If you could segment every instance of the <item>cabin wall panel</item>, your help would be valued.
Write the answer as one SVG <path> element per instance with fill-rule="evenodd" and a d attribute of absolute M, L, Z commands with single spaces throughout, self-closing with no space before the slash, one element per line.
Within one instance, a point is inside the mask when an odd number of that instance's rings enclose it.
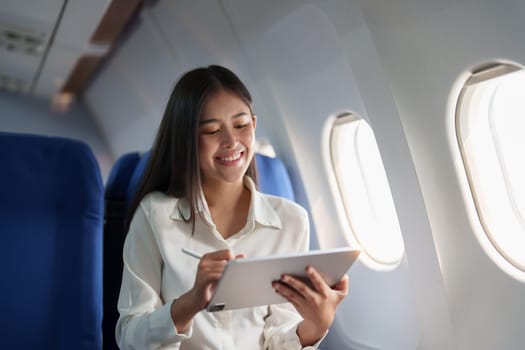
<path fill-rule="evenodd" d="M 453 123 L 455 102 L 459 91 L 457 80 L 476 65 L 496 59 L 514 60 L 523 64 L 525 60 L 525 50 L 522 44 L 525 27 L 522 19 L 525 12 L 525 4 L 519 1 L 507 0 L 497 2 L 468 0 L 460 1 L 416 1 L 405 0 L 379 7 L 368 1 L 360 1 L 396 102 L 413 156 L 434 236 L 439 252 L 453 322 L 460 349 L 522 349 L 525 319 L 525 283 L 498 268 L 483 250 L 484 243 L 477 240 L 463 201 L 468 200 L 461 186 L 465 174 L 455 172 L 455 165 L 459 157 L 457 149 L 448 145 L 454 143 L 454 137 L 449 128 Z"/>
<path fill-rule="evenodd" d="M 234 70 L 250 88 L 251 82 L 250 75 L 243 63 L 243 56 L 237 40 L 218 2 L 201 1 L 161 1 L 152 7 L 146 7 L 141 16 L 140 22 L 119 48 L 91 86 L 86 95 L 86 100 L 109 139 L 112 149 L 117 156 L 135 150 L 145 150 L 150 148 L 159 125 L 170 93 L 176 81 L 187 70 L 211 64 L 222 64 Z M 258 126 L 258 134 L 264 131 L 264 120 Z"/>
<path fill-rule="evenodd" d="M 212 64 L 221 64 L 231 68 L 241 69 L 240 75 L 243 79 L 247 72 L 242 67 L 242 57 L 239 53 L 240 47 L 235 35 L 219 1 L 189 0 L 179 1 L 161 1 L 150 10 L 152 17 L 158 25 L 158 29 L 177 64 L 177 68 L 182 72 L 201 66 L 206 66 Z"/>
<path fill-rule="evenodd" d="M 89 88 L 85 95 L 85 100 L 100 124 L 116 157 L 131 151 L 141 151 L 151 148 L 168 97 L 169 91 L 178 72 L 173 61 L 152 20 L 145 14 L 131 35 L 120 46 Z"/>
<path fill-rule="evenodd" d="M 283 119 L 284 127 L 291 144 L 285 151 L 296 158 L 299 171 L 305 184 L 314 222 L 322 228 L 318 236 L 322 247 L 345 244 L 326 177 L 321 169 L 324 165 L 321 140 L 325 121 L 339 112 L 351 110 L 367 116 L 346 52 L 340 49 L 346 46 L 340 42 L 340 35 L 333 25 L 333 17 L 329 17 L 318 6 L 306 5 L 302 2 L 291 9 L 288 1 L 283 7 L 275 6 L 270 9 L 260 9 L 253 3 L 229 1 L 228 5 L 235 26 L 255 72 L 255 78 L 268 93 Z M 407 264 L 405 260 L 395 270 L 387 272 L 376 272 L 358 262 L 351 270 L 352 298 L 346 299 L 338 314 L 340 318 L 325 341 L 327 348 L 415 349 L 419 338 L 419 330 L 415 317 L 413 294 Z M 257 18 L 247 15 L 253 12 L 259 13 Z M 258 32 L 249 29 L 253 27 L 258 28 Z M 344 25 L 345 32 L 350 29 Z"/>
<path fill-rule="evenodd" d="M 385 78 L 379 57 L 361 10 L 356 2 L 346 11 L 342 11 L 342 5 L 332 2 L 322 8 L 329 14 L 341 38 L 340 43 L 348 59 L 354 73 L 356 84 L 366 109 L 366 116 L 373 129 L 376 137 L 390 185 L 403 235 L 411 281 L 417 305 L 418 321 L 421 332 L 419 349 L 454 349 L 455 343 L 444 284 L 441 274 L 438 256 L 431 232 L 414 167 L 396 107 L 389 88 L 389 83 Z"/>

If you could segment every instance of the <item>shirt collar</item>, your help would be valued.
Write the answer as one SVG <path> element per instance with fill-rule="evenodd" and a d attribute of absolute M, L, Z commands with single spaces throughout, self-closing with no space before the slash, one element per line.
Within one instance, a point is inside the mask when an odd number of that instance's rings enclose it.
<path fill-rule="evenodd" d="M 277 229 L 282 229 L 282 223 L 277 213 L 268 200 L 268 198 L 257 190 L 253 180 L 248 176 L 244 176 L 244 185 L 251 191 L 251 202 L 247 222 L 254 221 L 262 225 L 273 227 Z M 174 220 L 187 220 L 190 216 L 191 206 L 187 199 L 181 198 L 177 202 L 173 210 L 170 215 L 170 218 Z M 197 212 L 202 212 L 205 218 L 209 219 L 211 224 L 211 216 L 204 196 L 201 191 L 201 200 L 197 209 Z"/>
<path fill-rule="evenodd" d="M 251 206 L 250 211 L 253 215 L 253 217 L 248 219 L 248 220 L 252 219 L 262 225 L 267 226 L 273 227 L 277 229 L 282 229 L 282 223 L 280 218 L 266 196 L 258 191 L 253 181 L 249 176 L 245 176 L 244 181 L 245 186 L 250 190 L 252 194 L 251 199 Z"/>
<path fill-rule="evenodd" d="M 179 198 L 176 203 L 169 217 L 174 220 L 187 220 L 190 218 L 191 206 L 189 202 L 186 198 Z M 201 212 L 205 213 L 209 212 L 205 198 L 201 191 L 200 197 L 201 195 L 201 200 L 197 202 L 198 206 L 196 212 L 197 213 Z"/>

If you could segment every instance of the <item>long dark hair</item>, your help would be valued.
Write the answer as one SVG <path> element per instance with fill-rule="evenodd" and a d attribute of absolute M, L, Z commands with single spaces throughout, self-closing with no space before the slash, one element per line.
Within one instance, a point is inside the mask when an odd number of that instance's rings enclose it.
<path fill-rule="evenodd" d="M 201 177 L 199 163 L 198 129 L 200 115 L 209 97 L 223 89 L 230 91 L 239 97 L 249 108 L 253 116 L 252 99 L 246 87 L 234 73 L 226 68 L 216 65 L 194 69 L 184 74 L 176 84 L 171 94 L 168 102 L 152 148 L 150 157 L 141 181 L 129 208 L 126 224 L 126 231 L 129 230 L 131 219 L 144 196 L 153 191 L 159 191 L 171 196 L 188 200 L 191 207 L 190 216 L 183 219 L 195 226 L 195 213 L 201 199 Z M 252 159 L 246 173 L 257 184 L 257 173 L 254 159 Z"/>

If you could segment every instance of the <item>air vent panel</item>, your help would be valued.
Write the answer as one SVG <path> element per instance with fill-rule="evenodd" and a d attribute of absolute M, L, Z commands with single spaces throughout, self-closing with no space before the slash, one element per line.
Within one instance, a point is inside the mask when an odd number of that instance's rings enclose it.
<path fill-rule="evenodd" d="M 38 32 L 13 26 L 9 26 L 4 23 L 0 23 L 0 50 L 4 51 L 20 53 L 35 56 L 40 56 L 44 53 L 45 45 L 46 33 L 42 32 Z"/>

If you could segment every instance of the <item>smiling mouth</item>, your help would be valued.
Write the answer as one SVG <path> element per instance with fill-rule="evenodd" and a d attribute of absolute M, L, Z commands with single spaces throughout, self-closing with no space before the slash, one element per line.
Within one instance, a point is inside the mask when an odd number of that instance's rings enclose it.
<path fill-rule="evenodd" d="M 233 162 L 241 158 L 241 157 L 244 152 L 238 152 L 229 156 L 223 157 L 217 157 L 218 160 L 224 162 Z"/>

